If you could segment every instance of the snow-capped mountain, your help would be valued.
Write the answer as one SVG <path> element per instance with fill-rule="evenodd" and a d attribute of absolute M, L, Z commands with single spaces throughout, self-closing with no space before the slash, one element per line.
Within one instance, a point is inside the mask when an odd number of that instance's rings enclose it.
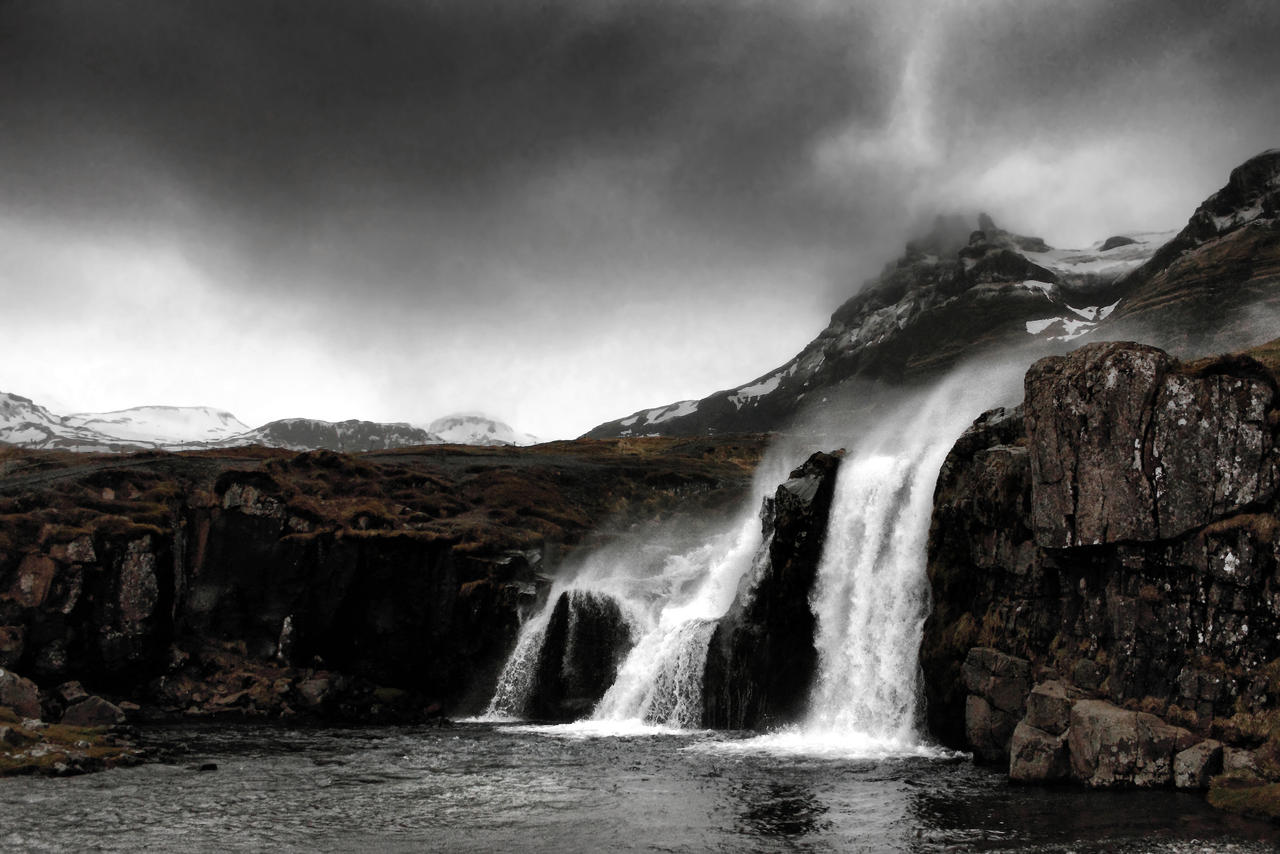
<path fill-rule="evenodd" d="M 58 415 L 22 396 L 0 392 L 0 443 L 29 448 L 97 452 L 125 452 L 141 450 L 193 450 L 257 445 L 299 451 L 323 449 L 350 453 L 446 443 L 480 445 L 525 445 L 538 443 L 536 437 L 516 431 L 507 424 L 482 415 L 453 415 L 435 421 L 442 434 L 401 422 L 385 423 L 356 420 L 337 422 L 303 418 L 281 419 L 250 429 L 229 412 L 209 407 L 146 406 L 112 412 Z"/>
<path fill-rule="evenodd" d="M 122 440 L 168 445 L 196 442 L 216 442 L 246 432 L 251 429 L 229 412 L 208 407 L 144 406 L 104 413 L 78 413 L 62 417 L 63 423 L 69 426 L 87 429 Z"/>
<path fill-rule="evenodd" d="M 71 450 L 98 451 L 113 450 L 110 438 L 88 429 L 66 424 L 63 419 L 27 398 L 0 391 L 0 442 L 32 448 L 57 448 Z"/>
<path fill-rule="evenodd" d="M 436 419 L 427 428 L 428 432 L 439 437 L 440 441 L 451 444 L 486 445 L 516 445 L 521 446 L 538 444 L 540 440 L 530 434 L 518 432 L 505 423 L 482 414 L 455 414 Z"/>
<path fill-rule="evenodd" d="M 751 382 L 695 400 L 682 401 L 640 411 L 594 428 L 585 436 L 595 438 L 637 435 L 695 435 L 710 432 L 749 432 L 780 429 L 804 406 L 825 400 L 827 392 L 855 378 L 900 382 L 931 375 L 966 357 L 991 348 L 1031 343 L 1042 351 L 1076 345 L 1101 335 L 1149 339 L 1177 353 L 1180 339 L 1190 350 L 1237 347 L 1274 337 L 1280 305 L 1280 151 L 1268 151 L 1233 170 L 1227 186 L 1207 199 L 1177 235 L 1154 233 L 1113 236 L 1085 250 L 1057 250 L 1040 239 L 1006 232 L 984 215 L 973 225 L 957 217 L 939 217 L 929 235 L 907 244 L 904 254 L 835 311 L 827 328 L 791 361 Z"/>

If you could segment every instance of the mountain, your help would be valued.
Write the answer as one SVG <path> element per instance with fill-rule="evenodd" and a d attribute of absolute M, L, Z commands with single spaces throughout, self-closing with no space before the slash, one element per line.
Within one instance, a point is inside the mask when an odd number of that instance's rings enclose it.
<path fill-rule="evenodd" d="M 208 407 L 145 406 L 111 412 L 58 415 L 24 397 L 0 391 L 0 443 L 35 449 L 55 449 L 86 452 L 131 452 L 141 450 L 195 450 L 258 445 L 297 451 L 326 450 L 350 453 L 437 444 L 496 446 L 538 444 L 537 437 L 516 431 L 507 424 L 482 415 L 455 415 L 435 420 L 428 430 L 404 422 L 386 423 L 357 420 L 334 422 L 302 418 L 281 419 L 250 429 L 229 412 Z"/>
<path fill-rule="evenodd" d="M 961 217 L 939 217 L 928 234 L 907 244 L 903 255 L 834 312 L 827 328 L 788 363 L 743 385 L 708 396 L 644 410 L 594 428 L 586 437 L 701 434 L 708 432 L 751 432 L 779 428 L 806 403 L 823 400 L 824 392 L 854 377 L 899 381 L 932 373 L 974 352 L 1012 341 L 1065 341 L 1089 333 L 1117 307 L 1113 283 L 1148 260 L 1169 235 L 1145 234 L 1109 238 L 1086 250 L 1057 250 L 1038 238 L 1018 235 L 1000 228 L 984 214 L 975 228 Z"/>
<path fill-rule="evenodd" d="M 541 441 L 537 437 L 524 433 L 519 433 L 507 424 L 484 415 L 476 414 L 454 414 L 437 419 L 428 426 L 427 430 L 439 437 L 439 440 L 449 444 L 462 444 L 488 446 L 509 445 L 523 446 L 537 444 Z"/>
<path fill-rule="evenodd" d="M 441 439 L 433 434 L 405 423 L 382 423 L 358 420 L 335 422 L 301 418 L 293 418 L 274 421 L 217 443 L 221 447 L 256 445 L 302 451 L 321 449 L 351 453 L 440 443 Z"/>
<path fill-rule="evenodd" d="M 124 442 L 88 427 L 68 422 L 67 418 L 56 415 L 29 399 L 15 394 L 0 392 L 0 443 L 38 449 L 57 449 L 90 452 L 133 450 L 141 446 L 135 443 Z"/>
<path fill-rule="evenodd" d="M 250 429 L 229 412 L 206 407 L 144 406 L 104 413 L 79 413 L 63 417 L 62 421 L 69 426 L 90 430 L 123 440 L 165 444 L 177 444 L 193 442 L 214 442 L 246 432 Z"/>
<path fill-rule="evenodd" d="M 1256 156 L 1232 172 L 1227 185 L 1204 202 L 1179 233 L 1115 235 L 1085 250 L 1063 250 L 998 227 L 987 215 L 980 215 L 974 231 L 963 217 L 938 217 L 930 233 L 906 245 L 904 254 L 835 311 L 827 328 L 788 363 L 743 385 L 706 396 L 642 410 L 590 430 L 586 438 L 765 431 L 782 428 L 808 404 L 822 402 L 830 392 L 855 379 L 901 382 L 933 375 L 968 356 L 1002 346 L 1035 345 L 1042 352 L 1074 347 L 1101 336 L 1149 339 L 1175 352 L 1238 347 L 1273 337 L 1280 322 L 1280 150 Z"/>
<path fill-rule="evenodd" d="M 1273 338 L 1280 327 L 1280 149 L 1272 149 L 1253 158 L 1232 171 L 1226 186 L 1203 201 L 1180 232 L 1145 263 L 1117 283 L 1127 296 L 1116 312 L 1115 322 L 1138 332 L 1157 327 L 1163 335 L 1161 345 L 1178 355 L 1233 349 Z"/>

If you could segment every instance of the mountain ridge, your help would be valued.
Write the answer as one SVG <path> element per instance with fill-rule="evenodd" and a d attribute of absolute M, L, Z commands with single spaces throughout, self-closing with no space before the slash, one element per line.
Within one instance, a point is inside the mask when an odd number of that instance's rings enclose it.
<path fill-rule="evenodd" d="M 297 451 L 324 450 L 353 453 L 430 445 L 526 445 L 539 443 L 537 438 L 517 431 L 503 422 L 483 415 L 447 416 L 432 423 L 456 420 L 454 431 L 446 436 L 405 422 L 376 422 L 354 419 L 335 422 L 306 418 L 278 419 L 250 429 L 228 411 L 208 406 L 189 407 L 152 405 L 105 412 L 58 415 L 27 397 L 0 391 L 0 444 L 32 449 L 83 452 L 127 453 L 142 450 L 207 450 L 255 445 Z"/>
<path fill-rule="evenodd" d="M 1180 232 L 1115 234 L 1085 250 L 1054 249 L 1039 238 L 1007 232 L 981 213 L 974 228 L 961 216 L 938 216 L 930 232 L 906 244 L 903 254 L 834 311 L 828 326 L 793 359 L 745 384 L 691 400 L 650 407 L 592 428 L 583 438 L 783 430 L 803 409 L 855 379 L 901 383 L 931 376 L 970 355 L 1004 346 L 1031 346 L 1037 356 L 1069 349 L 1101 330 L 1117 336 L 1149 337 L 1178 355 L 1199 350 L 1233 349 L 1273 337 L 1280 305 L 1280 150 L 1271 148 L 1233 169 L 1226 185 L 1201 203 Z"/>

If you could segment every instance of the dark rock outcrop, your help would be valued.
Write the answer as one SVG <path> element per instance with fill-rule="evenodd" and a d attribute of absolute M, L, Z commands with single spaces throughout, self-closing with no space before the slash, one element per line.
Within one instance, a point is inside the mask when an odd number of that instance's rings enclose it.
<path fill-rule="evenodd" d="M 536 719 L 570 721 L 588 715 L 614 681 L 618 669 L 634 642 L 631 628 L 616 600 L 606 594 L 593 591 L 573 590 L 562 593 L 553 607 L 538 660 L 535 680 L 525 713 Z"/>
<path fill-rule="evenodd" d="M 714 515 L 742 498 L 764 444 L 763 436 L 725 439 L 552 443 L 536 448 L 446 448 L 355 457 L 323 451 L 294 455 L 276 451 L 197 454 L 148 454 L 109 459 L 40 451 L 10 451 L 0 483 L 0 660 L 39 683 L 52 720 L 77 701 L 54 689 L 73 680 L 111 699 L 141 701 L 149 714 L 309 715 L 334 719 L 413 720 L 434 704 L 438 715 L 482 710 L 519 630 L 521 615 L 539 604 L 550 583 L 542 568 L 612 520 L 639 529 L 679 507 Z M 559 703 L 588 703 L 586 682 L 604 679 L 586 657 L 577 660 Z"/>
<path fill-rule="evenodd" d="M 1023 716 L 1031 683 L 1030 665 L 1026 660 L 1005 654 L 990 648 L 975 648 L 969 651 L 962 669 L 964 683 L 968 693 L 964 715 L 966 738 L 977 759 L 984 762 L 1002 762 L 1008 758 L 1010 740 L 1019 721 Z"/>
<path fill-rule="evenodd" d="M 1276 738 L 1280 709 L 1280 525 L 1277 470 L 1280 393 L 1271 370 L 1244 354 L 1183 365 L 1155 348 L 1131 344 L 1098 344 L 1035 364 L 1027 374 L 1025 403 L 1016 410 L 987 413 L 957 442 L 940 473 L 929 545 L 929 575 L 935 600 L 921 649 L 930 729 L 946 743 L 973 748 L 985 760 L 1009 763 L 1011 777 L 1025 781 L 1063 780 L 1063 757 L 1069 758 L 1071 779 L 1090 787 L 1179 785 L 1199 789 L 1214 772 L 1218 748 L 1240 752 L 1261 775 L 1280 775 Z M 1039 682 L 1017 701 L 995 699 L 1005 690 L 990 678 L 999 663 L 1022 659 Z M 992 714 L 1001 707 L 1018 718 L 1015 728 Z M 1003 754 L 999 737 L 1011 730 Z"/>
<path fill-rule="evenodd" d="M 818 663 L 814 643 L 815 619 L 808 602 L 823 549 L 841 454 L 816 453 L 793 473 L 763 505 L 762 522 L 766 545 L 751 572 L 744 578 L 730 611 L 717 623 L 709 644 L 703 684 L 704 726 L 734 729 L 760 728 L 794 721 L 802 713 Z"/>
<path fill-rule="evenodd" d="M 41 719 L 41 710 L 38 688 L 35 683 L 11 671 L 0 670 L 0 706 L 12 709 L 14 713 L 24 718 Z"/>
<path fill-rule="evenodd" d="M 62 716 L 61 723 L 71 726 L 86 727 L 110 727 L 125 723 L 126 716 L 122 709 L 114 704 L 98 696 L 90 696 L 68 707 Z"/>

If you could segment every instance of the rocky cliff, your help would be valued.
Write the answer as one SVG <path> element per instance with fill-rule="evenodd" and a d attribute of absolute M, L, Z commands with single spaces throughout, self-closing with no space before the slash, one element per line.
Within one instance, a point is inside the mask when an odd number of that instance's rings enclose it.
<path fill-rule="evenodd" d="M 733 605 L 717 623 L 709 643 L 703 679 L 703 725 L 733 729 L 763 728 L 793 722 L 803 714 L 817 666 L 817 652 L 814 646 L 816 622 L 809 602 L 825 540 L 841 454 L 816 453 L 793 473 L 764 503 L 761 518 L 765 545 L 751 570 L 742 581 Z"/>
<path fill-rule="evenodd" d="M 152 713 L 310 715 L 327 718 L 416 719 L 434 704 L 434 713 L 482 709 L 514 640 L 522 614 L 545 593 L 549 565 L 579 545 L 684 509 L 713 514 L 734 505 L 746 492 L 765 440 L 761 436 L 710 442 L 659 440 L 546 444 L 537 448 L 443 449 L 362 455 L 266 451 L 97 457 L 12 450 L 0 454 L 0 665 L 36 682 L 40 713 L 56 721 L 69 709 L 61 688 L 76 681 L 116 701 L 135 702 Z M 563 626 L 578 670 L 553 701 L 581 702 L 581 686 L 599 678 L 588 620 Z"/>
<path fill-rule="evenodd" d="M 1276 451 L 1280 414 L 1275 343 L 1250 353 L 1183 364 L 1162 351 L 1138 344 L 1089 344 L 1070 355 L 1041 359 L 1026 374 L 1024 403 L 1015 410 L 986 412 L 957 442 L 939 474 L 927 566 L 935 600 L 921 652 L 930 729 L 943 742 L 972 749 L 981 760 L 1005 765 L 1016 780 L 1074 780 L 1094 787 L 1172 785 L 1198 789 L 1223 768 L 1257 780 L 1280 778 L 1280 452 Z"/>

